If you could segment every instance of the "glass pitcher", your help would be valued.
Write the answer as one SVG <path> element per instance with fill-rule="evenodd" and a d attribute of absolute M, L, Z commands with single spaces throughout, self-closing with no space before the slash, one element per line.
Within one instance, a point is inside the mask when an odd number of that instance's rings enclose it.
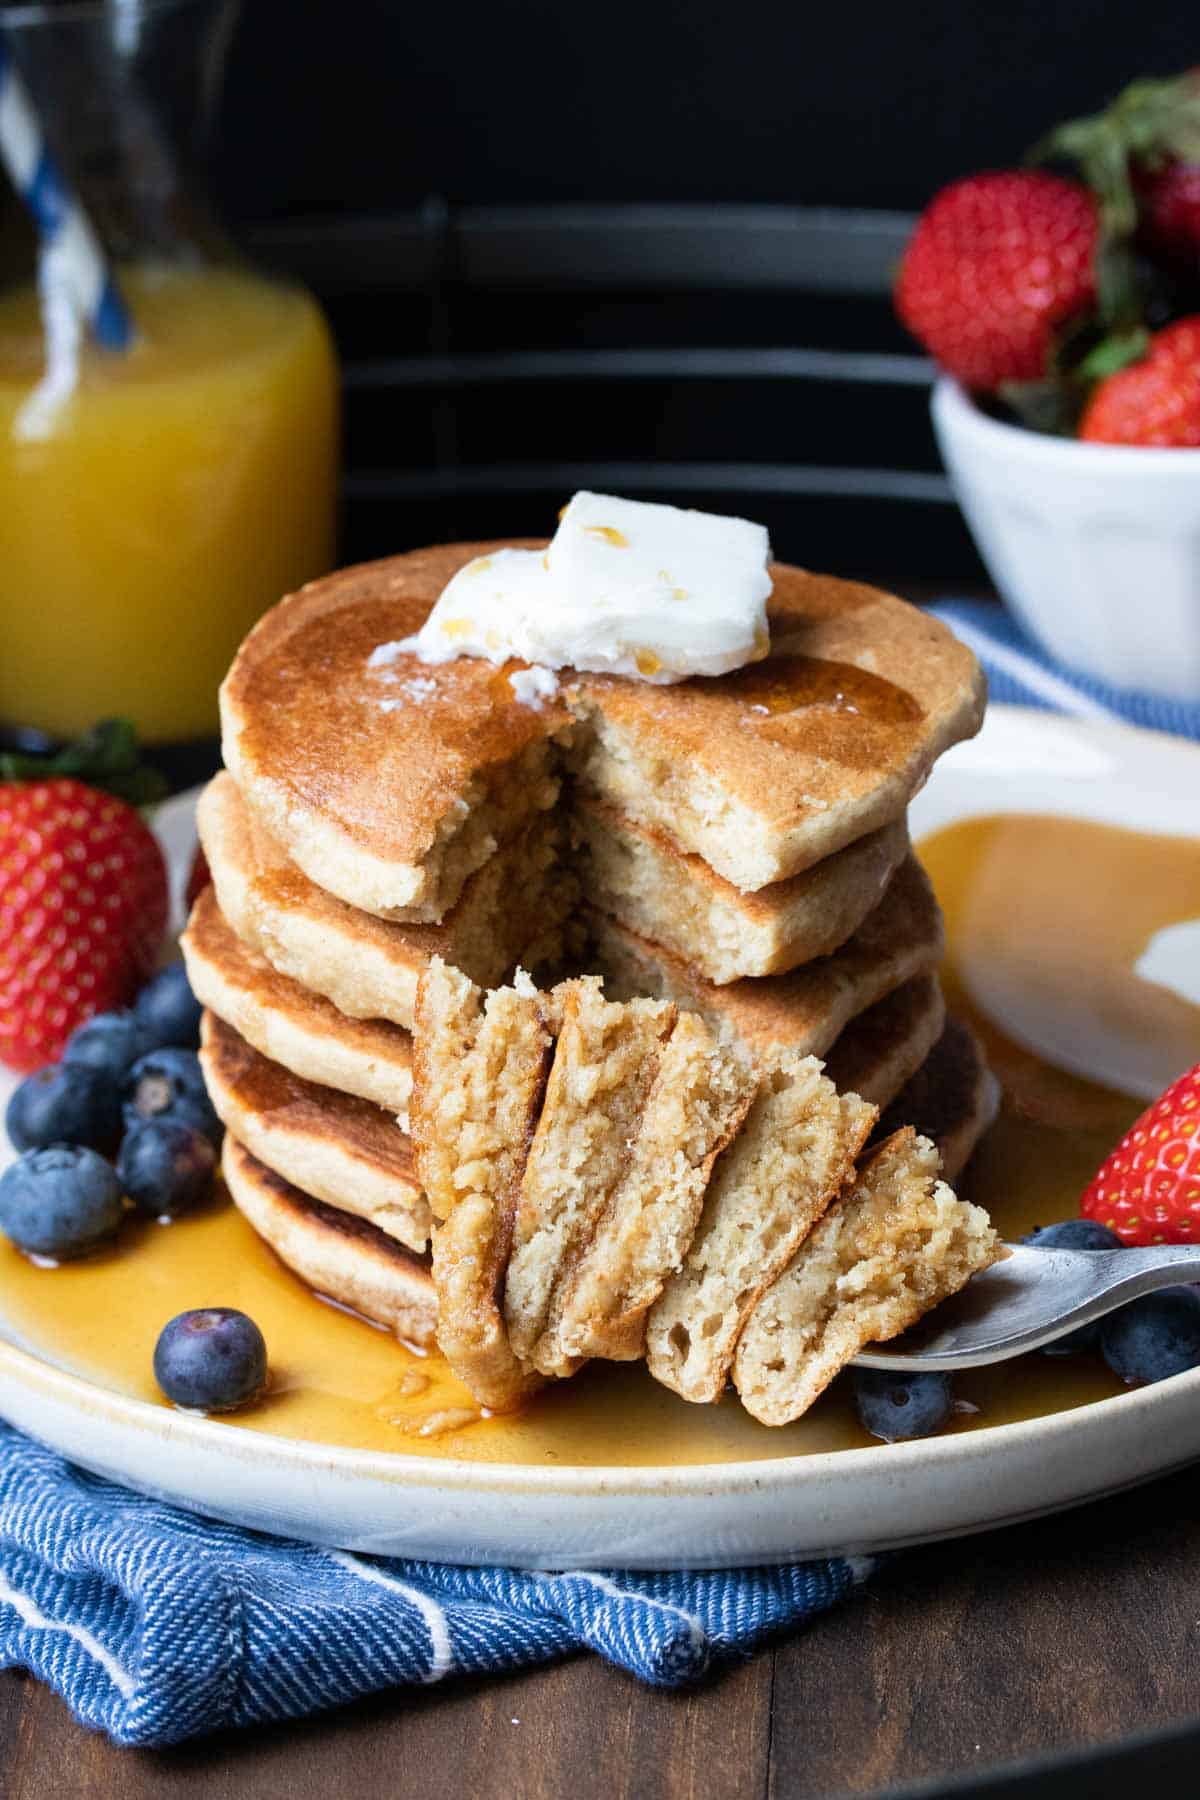
<path fill-rule="evenodd" d="M 250 270 L 231 251 L 194 178 L 196 146 L 217 89 L 233 8 L 221 0 L 72 0 L 66 5 L 0 7 L 0 30 L 56 162 L 101 240 L 134 326 L 131 348 L 115 352 L 84 342 L 70 392 L 56 398 L 46 393 L 47 330 L 35 277 L 38 245 L 12 193 L 0 216 L 0 730 L 7 737 L 67 738 L 108 715 L 131 718 L 147 742 L 181 744 L 216 731 L 216 689 L 239 640 L 265 607 L 333 564 L 338 427 L 337 369 L 327 328 L 316 304 L 302 289 Z"/>

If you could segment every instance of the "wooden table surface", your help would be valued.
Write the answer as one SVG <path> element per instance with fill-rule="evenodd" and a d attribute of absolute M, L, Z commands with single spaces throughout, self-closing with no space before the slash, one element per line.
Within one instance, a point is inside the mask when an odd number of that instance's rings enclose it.
<path fill-rule="evenodd" d="M 204 1797 L 208 1800 L 324 1800 L 347 1794 L 355 1800 L 551 1800 L 724 1800 L 728 1797 L 876 1794 L 894 1785 L 977 1771 L 1009 1759 L 1096 1743 L 1200 1714 L 1200 1525 L 1194 1472 L 1046 1521 L 902 1555 L 853 1602 L 818 1621 L 809 1632 L 680 1695 L 652 1691 L 589 1656 L 519 1676 L 389 1694 L 303 1724 L 214 1737 L 166 1753 L 119 1750 L 75 1725 L 57 1699 L 21 1674 L 0 1675 L 0 1796 L 8 1800 Z"/>

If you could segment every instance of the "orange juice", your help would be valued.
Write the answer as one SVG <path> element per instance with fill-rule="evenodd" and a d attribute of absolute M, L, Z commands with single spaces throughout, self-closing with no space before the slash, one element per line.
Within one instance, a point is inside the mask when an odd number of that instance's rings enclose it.
<path fill-rule="evenodd" d="M 125 356 L 85 349 L 78 385 L 41 438 L 22 429 L 21 412 L 41 374 L 45 349 L 36 295 L 29 289 L 0 298 L 0 721 L 69 736 L 103 716 L 129 716 L 149 741 L 178 741 L 215 731 L 217 686 L 241 637 L 261 612 L 286 592 L 332 567 L 338 417 L 336 368 L 327 329 L 316 305 L 303 291 L 234 268 L 144 269 L 123 270 L 120 281 L 138 328 L 137 345 Z"/>

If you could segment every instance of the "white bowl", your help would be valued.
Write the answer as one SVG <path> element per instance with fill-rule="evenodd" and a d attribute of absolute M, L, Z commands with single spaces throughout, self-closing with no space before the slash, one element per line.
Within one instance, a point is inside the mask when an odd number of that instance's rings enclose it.
<path fill-rule="evenodd" d="M 956 494 L 994 584 L 1027 629 L 1057 660 L 1114 685 L 1192 701 L 1200 699 L 1200 450 L 1109 446 L 1053 437 L 996 421 L 981 411 L 954 381 L 943 376 L 935 386 L 931 409 L 938 443 Z"/>

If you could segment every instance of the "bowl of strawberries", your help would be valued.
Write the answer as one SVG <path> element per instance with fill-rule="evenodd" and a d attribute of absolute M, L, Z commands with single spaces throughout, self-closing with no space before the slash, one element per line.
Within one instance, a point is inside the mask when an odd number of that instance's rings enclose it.
<path fill-rule="evenodd" d="M 939 365 L 931 409 L 939 447 L 964 514 L 996 587 L 1032 635 L 1060 662 L 1112 685 L 1193 701 L 1200 699 L 1200 70 L 1170 81 L 1136 81 L 1102 113 L 1061 126 L 1032 151 L 1027 167 L 963 178 L 940 192 L 922 214 L 899 267 L 895 293 L 898 315 Z"/>

